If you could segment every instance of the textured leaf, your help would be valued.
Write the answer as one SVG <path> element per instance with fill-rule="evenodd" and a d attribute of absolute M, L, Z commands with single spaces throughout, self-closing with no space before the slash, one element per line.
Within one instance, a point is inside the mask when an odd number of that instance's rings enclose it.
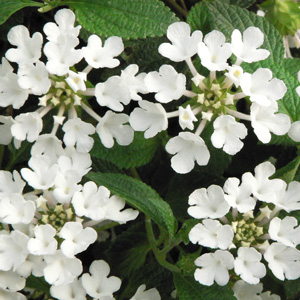
<path fill-rule="evenodd" d="M 140 268 L 145 263 L 146 257 L 151 248 L 148 241 L 146 237 L 145 225 L 142 219 L 142 222 L 132 223 L 130 224 L 130 228 L 123 232 L 117 235 L 116 239 L 111 243 L 109 248 L 105 252 L 108 258 L 108 262 L 112 269 L 115 269 L 117 273 L 116 274 L 123 279 L 131 277 L 134 271 Z"/>
<path fill-rule="evenodd" d="M 284 49 L 281 35 L 273 25 L 269 23 L 266 19 L 255 14 L 245 9 L 236 6 L 230 5 L 225 4 L 220 1 L 210 2 L 207 4 L 209 9 L 211 25 L 212 29 L 215 29 L 220 31 L 230 40 L 232 32 L 235 28 L 242 32 L 250 26 L 254 26 L 260 28 L 264 34 L 264 42 L 261 48 L 266 49 L 270 51 L 270 57 L 266 60 L 272 61 L 276 63 L 281 63 L 284 53 Z"/>
<path fill-rule="evenodd" d="M 145 284 L 147 290 L 155 287 L 159 292 L 162 300 L 175 300 L 171 296 L 172 291 L 175 289 L 172 278 L 172 273 L 160 265 L 154 260 L 144 265 L 135 272 L 129 279 L 129 284 L 127 284 L 126 288 L 119 299 L 129 299 L 133 296 L 137 289 L 140 285 Z M 146 299 L 145 297 L 141 299 Z"/>
<path fill-rule="evenodd" d="M 295 279 L 297 280 L 285 280 L 283 284 L 284 285 L 284 289 L 287 299 L 299 299 L 300 297 L 300 279 Z"/>
<path fill-rule="evenodd" d="M 276 171 L 276 173 L 271 177 L 276 178 L 280 178 L 284 180 L 285 182 L 289 183 L 294 180 L 296 174 L 300 164 L 300 156 L 299 156 L 292 161 L 282 168 Z"/>
<path fill-rule="evenodd" d="M 282 65 L 283 64 L 285 70 L 292 74 L 293 76 L 297 77 L 297 75 L 300 70 L 300 59 L 298 58 L 287 58 L 282 61 Z"/>
<path fill-rule="evenodd" d="M 173 236 L 174 236 L 176 229 L 176 220 L 170 207 L 152 188 L 140 181 L 122 174 L 104 173 L 96 173 L 90 172 L 86 177 L 91 180 L 95 181 L 98 185 L 102 185 L 108 188 L 111 192 L 120 196 L 131 205 L 150 217 L 152 220 L 165 229 Z"/>
<path fill-rule="evenodd" d="M 223 287 L 217 285 L 209 286 L 211 287 L 201 285 L 191 276 L 183 276 L 180 274 L 174 273 L 174 281 L 177 291 L 180 300 L 221 300 L 219 299 L 226 300 L 237 300 L 233 295 L 233 291 L 227 286 Z"/>
<path fill-rule="evenodd" d="M 257 1 L 255 0 L 225 0 L 227 1 L 223 1 L 226 2 L 228 4 L 230 4 L 238 6 L 245 8 L 250 7 L 252 5 Z"/>
<path fill-rule="evenodd" d="M 161 36 L 166 33 L 167 27 L 172 23 L 178 21 L 178 19 L 162 1 L 154 0 L 101 0 L 68 0 L 63 2 L 75 10 L 76 16 L 79 23 L 89 31 L 106 37 L 116 35 L 126 39 L 130 39 L 143 38 L 151 36 Z"/>
<path fill-rule="evenodd" d="M 31 6 L 40 7 L 41 5 L 42 4 L 31 0 L 0 0 L 0 7 L 1 5 L 0 14 L 0 24 L 2 24 L 15 12 L 25 7 Z"/>
<path fill-rule="evenodd" d="M 126 146 L 121 146 L 116 143 L 112 148 L 107 148 L 103 146 L 99 138 L 95 138 L 95 143 L 93 148 L 91 152 L 91 156 L 107 161 L 112 163 L 118 167 L 128 169 L 134 167 L 139 167 L 148 163 L 153 157 L 157 149 L 160 144 L 160 140 L 159 136 L 149 139 L 144 139 L 143 133 L 135 132 L 135 136 L 134 140 L 130 145 Z"/>
<path fill-rule="evenodd" d="M 191 27 L 191 31 L 200 30 L 205 34 L 206 34 L 211 31 L 209 19 L 209 13 L 208 8 L 206 2 L 200 2 L 193 6 L 189 13 L 187 18 L 187 22 Z"/>
<path fill-rule="evenodd" d="M 29 288 L 36 289 L 34 290 L 41 291 L 47 293 L 49 293 L 50 285 L 45 281 L 43 277 L 36 277 L 32 275 L 26 279 L 26 287 Z"/>

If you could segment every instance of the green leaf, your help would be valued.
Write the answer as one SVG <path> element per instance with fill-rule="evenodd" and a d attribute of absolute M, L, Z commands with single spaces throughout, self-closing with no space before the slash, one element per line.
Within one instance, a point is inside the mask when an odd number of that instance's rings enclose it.
<path fill-rule="evenodd" d="M 116 143 L 112 148 L 107 148 L 103 146 L 99 138 L 95 138 L 95 143 L 93 148 L 90 153 L 92 157 L 100 158 L 101 159 L 112 163 L 118 167 L 127 169 L 135 167 L 139 167 L 148 163 L 153 157 L 156 151 L 160 144 L 160 135 L 150 139 L 145 139 L 142 132 L 135 132 L 134 141 L 130 145 L 126 146 L 121 146 Z"/>
<path fill-rule="evenodd" d="M 193 253 L 185 254 L 180 257 L 176 265 L 181 269 L 184 275 L 188 275 L 193 276 L 194 272 L 195 272 L 196 268 L 194 261 L 200 256 L 201 251 L 201 247 L 199 247 L 199 250 Z"/>
<path fill-rule="evenodd" d="M 299 299 L 300 297 L 300 279 L 295 279 L 297 280 L 285 280 L 283 284 L 284 285 L 284 289 L 287 299 Z"/>
<path fill-rule="evenodd" d="M 209 13 L 208 8 L 206 2 L 200 2 L 191 8 L 187 18 L 187 23 L 189 23 L 192 32 L 196 30 L 200 30 L 202 31 L 204 35 L 210 32 L 211 30 L 209 19 Z"/>
<path fill-rule="evenodd" d="M 261 48 L 266 49 L 270 51 L 270 57 L 266 60 L 276 63 L 281 63 L 284 55 L 284 49 L 281 35 L 273 25 L 268 22 L 265 18 L 257 16 L 257 15 L 245 9 L 238 7 L 239 6 L 228 5 L 220 1 L 210 2 L 207 4 L 210 15 L 211 28 L 221 31 L 227 38 L 229 40 L 230 40 L 232 32 L 235 28 L 242 32 L 246 29 L 251 26 L 259 27 L 264 34 L 264 42 Z"/>
<path fill-rule="evenodd" d="M 31 0 L 0 0 L 0 7 L 1 5 L 0 14 L 0 24 L 3 24 L 12 14 L 21 9 L 25 7 L 32 6 L 39 7 L 43 5 L 41 4 Z"/>
<path fill-rule="evenodd" d="M 242 7 L 242 8 L 246 8 L 251 6 L 252 5 L 257 1 L 255 0 L 229 0 L 229 4 L 230 4 Z"/>
<path fill-rule="evenodd" d="M 297 77 L 297 75 L 300 70 L 300 59 L 298 58 L 285 58 L 282 63 L 284 67 L 284 69 L 290 73 L 294 76 Z"/>
<path fill-rule="evenodd" d="M 75 12 L 78 22 L 89 31 L 106 37 L 115 35 L 127 39 L 145 38 L 151 36 L 161 36 L 165 34 L 169 25 L 179 20 L 162 1 L 154 0 L 113 0 L 115 1 L 107 0 L 68 0 L 63 2 L 65 5 L 69 5 Z"/>
<path fill-rule="evenodd" d="M 289 183 L 294 180 L 296 174 L 300 164 L 300 156 L 299 156 L 292 161 L 282 168 L 276 171 L 276 173 L 271 177 L 274 178 L 279 178 L 283 179 L 286 183 Z"/>
<path fill-rule="evenodd" d="M 233 296 L 233 292 L 228 286 L 222 287 L 216 284 L 210 287 L 201 285 L 191 276 L 184 276 L 178 273 L 174 273 L 174 282 L 177 290 L 178 296 L 180 300 L 221 300 L 219 299 L 226 300 L 235 300 L 237 299 Z"/>
<path fill-rule="evenodd" d="M 144 222 L 139 222 L 137 223 L 131 223 L 130 228 L 123 232 L 117 235 L 116 239 L 111 243 L 109 248 L 105 252 L 108 258 L 108 262 L 112 269 L 116 270 L 118 276 L 124 279 L 131 277 L 135 270 L 139 269 L 145 262 L 148 252 L 152 249 L 146 237 L 145 226 Z"/>
<path fill-rule="evenodd" d="M 160 226 L 168 231 L 173 238 L 177 227 L 176 220 L 170 207 L 152 188 L 140 181 L 122 174 L 104 173 L 96 173 L 90 172 L 86 177 L 91 180 L 95 181 L 98 185 L 102 185 L 108 188 L 113 193 L 121 197 L 131 205 L 150 217 L 155 222 Z"/>
<path fill-rule="evenodd" d="M 44 277 L 36 277 L 32 275 L 26 279 L 26 287 L 29 288 L 35 289 L 35 290 L 44 292 L 48 294 L 49 293 L 50 285 L 45 281 Z"/>

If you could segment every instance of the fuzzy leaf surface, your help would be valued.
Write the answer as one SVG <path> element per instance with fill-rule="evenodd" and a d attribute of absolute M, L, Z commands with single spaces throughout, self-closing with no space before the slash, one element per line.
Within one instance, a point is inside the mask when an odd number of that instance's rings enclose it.
<path fill-rule="evenodd" d="M 101 0 L 68 0 L 63 3 L 70 6 L 75 12 L 78 22 L 86 29 L 96 34 L 108 37 L 116 35 L 125 39 L 130 39 L 145 38 L 151 36 L 161 36 L 166 33 L 167 27 L 172 23 L 173 23 L 179 20 L 162 1 L 154 0 Z"/>

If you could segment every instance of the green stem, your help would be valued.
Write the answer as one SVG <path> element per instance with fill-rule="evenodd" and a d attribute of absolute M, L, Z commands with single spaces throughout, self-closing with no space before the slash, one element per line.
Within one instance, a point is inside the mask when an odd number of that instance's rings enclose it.
<path fill-rule="evenodd" d="M 151 218 L 148 216 L 147 215 L 145 220 L 146 226 L 146 230 L 148 239 L 153 252 L 159 264 L 161 265 L 172 272 L 180 272 L 180 269 L 174 265 L 166 261 L 166 255 L 161 253 L 162 252 L 158 249 L 157 248 L 157 240 L 156 240 L 154 235 L 152 226 L 151 222 Z"/>

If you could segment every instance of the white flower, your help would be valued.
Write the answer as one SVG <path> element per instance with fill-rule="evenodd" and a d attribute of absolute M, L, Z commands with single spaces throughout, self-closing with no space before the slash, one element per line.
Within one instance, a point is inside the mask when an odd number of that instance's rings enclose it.
<path fill-rule="evenodd" d="M 192 130 L 194 129 L 194 125 L 193 122 L 197 121 L 197 119 L 191 109 L 190 105 L 187 105 L 186 109 L 181 106 L 179 108 L 179 123 L 182 129 L 188 128 L 188 129 Z"/>
<path fill-rule="evenodd" d="M 293 217 L 288 216 L 283 219 L 282 220 L 277 217 L 273 218 L 270 223 L 268 232 L 271 238 L 272 239 L 283 244 L 287 246 L 294 247 L 296 247 L 300 242 L 300 225 L 296 228 L 295 228 L 298 224 L 297 219 Z"/>
<path fill-rule="evenodd" d="M 217 220 L 206 219 L 202 221 L 202 224 L 198 224 L 192 228 L 189 234 L 189 238 L 191 242 L 195 244 L 197 243 L 206 247 L 215 248 L 219 248 L 223 250 L 227 249 L 232 243 L 234 233 L 230 225 L 223 225 Z"/>
<path fill-rule="evenodd" d="M 28 112 L 30 113 L 26 113 L 20 114 L 15 117 L 15 121 L 13 125 L 11 126 L 11 130 L 12 136 L 19 140 L 19 141 L 23 141 L 27 139 L 29 142 L 33 142 L 38 138 L 39 134 L 42 130 L 43 126 L 43 122 L 41 117 L 40 116 L 37 112 Z"/>
<path fill-rule="evenodd" d="M 82 285 L 81 280 L 76 278 L 75 278 L 73 282 L 69 284 L 65 285 L 61 285 L 57 286 L 53 285 L 51 286 L 50 291 L 51 295 L 56 298 L 62 300 L 86 300 L 86 292 Z"/>
<path fill-rule="evenodd" d="M 223 286 L 227 284 L 229 280 L 229 275 L 228 270 L 232 269 L 234 264 L 234 259 L 231 253 L 227 251 L 218 250 L 213 253 L 208 253 L 198 257 L 195 261 L 196 266 L 201 267 L 201 269 L 197 268 L 194 274 L 195 280 L 199 281 L 201 284 L 209 286 L 213 285 L 214 281 L 219 285 Z"/>
<path fill-rule="evenodd" d="M 198 43 L 198 54 L 201 60 L 202 65 L 211 71 L 221 71 L 226 69 L 228 65 L 227 60 L 232 54 L 231 46 L 229 43 L 225 43 L 225 38 L 224 34 L 218 31 L 214 30 L 206 35 L 204 38 L 204 42 Z"/>
<path fill-rule="evenodd" d="M 72 35 L 59 35 L 57 38 L 57 42 L 50 42 L 46 43 L 43 50 L 48 59 L 46 66 L 49 73 L 54 74 L 60 76 L 68 74 L 70 67 L 78 63 L 82 58 L 82 51 L 74 48 L 78 45 L 79 41 L 77 38 Z"/>
<path fill-rule="evenodd" d="M 31 155 L 34 156 L 40 155 L 44 155 L 49 157 L 52 163 L 56 163 L 57 160 L 64 152 L 62 145 L 62 141 L 57 138 L 54 134 L 42 134 L 44 135 L 39 135 L 39 136 L 34 144 L 31 149 Z"/>
<path fill-rule="evenodd" d="M 15 123 L 14 119 L 10 116 L 2 116 L 1 114 L 0 119 L 0 123 L 2 123 L 0 126 L 0 144 L 7 145 L 11 143 L 13 137 L 11 133 L 11 126 Z"/>
<path fill-rule="evenodd" d="M 22 294 L 16 292 L 12 292 L 5 290 L 1 290 L 0 293 L 1 291 L 0 297 L 1 297 L 0 299 L 3 300 L 26 300 L 26 297 Z"/>
<path fill-rule="evenodd" d="M 228 73 L 223 74 L 232 81 L 236 87 L 239 87 L 240 85 L 240 81 L 243 75 L 243 70 L 240 66 L 234 65 L 233 66 L 229 66 L 227 67 Z"/>
<path fill-rule="evenodd" d="M 125 206 L 125 200 L 120 197 L 116 195 L 112 195 L 114 196 L 111 196 L 108 202 L 103 208 L 105 212 L 106 216 L 106 220 L 107 219 L 118 222 L 121 224 L 123 224 L 129 221 L 136 219 L 139 213 L 138 210 L 136 210 L 129 208 L 122 210 Z"/>
<path fill-rule="evenodd" d="M 121 284 L 121 280 L 117 277 L 113 276 L 109 277 L 108 276 L 110 269 L 109 265 L 105 261 L 101 260 L 95 260 L 91 265 L 89 270 L 92 275 L 86 273 L 82 275 L 82 284 L 85 289 L 90 296 L 94 298 L 101 299 L 113 299 L 113 293 L 120 289 Z"/>
<path fill-rule="evenodd" d="M 244 182 L 251 186 L 253 195 L 259 200 L 264 201 L 269 203 L 273 203 L 277 200 L 276 194 L 285 188 L 286 185 L 284 181 L 280 179 L 269 179 L 269 177 L 273 175 L 276 170 L 273 164 L 272 165 L 269 161 L 262 163 L 255 167 L 255 176 L 248 172 L 242 175 L 242 182 Z"/>
<path fill-rule="evenodd" d="M 85 216 L 94 220 L 105 220 L 105 212 L 103 208 L 107 203 L 109 201 L 110 191 L 106 188 L 101 185 L 98 189 L 95 183 L 90 181 L 90 182 L 85 183 L 83 187 L 81 192 L 76 192 L 73 197 L 72 201 L 76 214 L 80 217 Z"/>
<path fill-rule="evenodd" d="M 29 253 L 27 249 L 27 244 L 29 239 L 27 235 L 17 230 L 14 230 L 10 233 L 4 231 L 0 231 L 0 270 L 7 271 L 11 270 L 16 271 L 21 264 L 25 261 Z"/>
<path fill-rule="evenodd" d="M 277 100 L 282 99 L 286 92 L 287 88 L 283 81 L 279 79 L 275 78 L 272 79 L 272 73 L 270 69 L 264 68 L 259 68 L 252 74 L 244 73 L 241 79 L 240 84 L 242 90 L 250 99 L 254 103 L 256 103 L 262 106 L 268 107 L 273 106 L 277 108 Z"/>
<path fill-rule="evenodd" d="M 211 136 L 211 140 L 214 147 L 218 148 L 222 148 L 227 154 L 233 155 L 240 151 L 243 146 L 243 142 L 240 140 L 246 137 L 247 133 L 247 129 L 244 124 L 236 122 L 235 118 L 231 116 L 227 115 L 224 115 L 217 117 L 213 124 L 214 130 L 213 134 Z"/>
<path fill-rule="evenodd" d="M 56 252 L 57 246 L 57 242 L 55 238 L 53 237 L 56 235 L 56 231 L 51 225 L 47 224 L 45 225 L 39 225 L 34 228 L 34 232 L 35 238 L 31 238 L 28 242 L 27 246 L 30 253 L 36 255 L 48 255 L 55 254 Z"/>
<path fill-rule="evenodd" d="M 79 90 L 83 91 L 87 90 L 86 89 L 85 81 L 87 80 L 87 74 L 83 72 L 79 72 L 77 73 L 70 70 L 69 69 L 68 75 L 69 75 L 66 79 L 66 81 L 75 93 Z"/>
<path fill-rule="evenodd" d="M 61 300 L 86 300 L 86 292 L 82 285 L 81 280 L 82 279 L 79 279 L 75 278 L 73 282 L 65 285 L 58 285 L 60 286 L 53 285 L 51 286 L 50 291 L 51 296 Z"/>
<path fill-rule="evenodd" d="M 21 194 L 25 185 L 26 185 L 24 181 L 21 178 L 20 174 L 15 169 L 12 174 L 8 171 L 0 170 L 0 193 L 3 198 L 3 194 L 10 195 L 8 194 L 16 193 Z"/>
<path fill-rule="evenodd" d="M 266 143 L 270 142 L 271 138 L 271 132 L 275 134 L 280 136 L 285 134 L 289 131 L 291 124 L 290 118 L 286 115 L 281 113 L 275 114 L 276 110 L 274 108 L 261 106 L 255 103 L 253 103 L 250 108 L 251 122 L 252 128 L 253 126 L 254 132 L 258 138 L 261 142 Z"/>
<path fill-rule="evenodd" d="M 68 258 L 60 251 L 62 250 L 57 250 L 54 255 L 45 255 L 44 258 L 47 264 L 47 265 L 44 269 L 44 277 L 47 282 L 52 285 L 65 285 L 73 282 L 76 277 L 82 273 L 82 264 L 80 260 L 76 258 Z"/>
<path fill-rule="evenodd" d="M 2 107 L 6 107 L 10 105 L 12 105 L 14 109 L 19 109 L 24 104 L 28 97 L 29 93 L 29 91 L 20 87 L 18 83 L 18 79 L 19 79 L 18 75 L 14 73 L 9 73 L 4 77 L 0 77 L 0 106 Z"/>
<path fill-rule="evenodd" d="M 288 132 L 288 136 L 294 141 L 296 142 L 300 142 L 300 121 L 296 121 L 292 123 L 290 128 Z"/>
<path fill-rule="evenodd" d="M 35 95 L 41 95 L 47 93 L 51 85 L 51 82 L 48 76 L 48 72 L 43 62 L 37 61 L 35 65 L 31 64 L 21 65 L 18 70 L 18 77 L 19 75 L 18 83 L 21 88 L 26 89 L 30 89 L 31 92 Z"/>
<path fill-rule="evenodd" d="M 300 275 L 300 251 L 295 248 L 287 246 L 283 244 L 279 243 L 272 243 L 267 249 L 264 255 L 265 260 L 268 262 L 268 266 L 276 277 L 282 281 L 286 279 L 291 280 L 297 279 Z"/>
<path fill-rule="evenodd" d="M 26 168 L 22 168 L 21 171 L 22 176 L 28 183 L 30 185 L 36 189 L 47 189 L 53 186 L 58 170 L 58 166 L 56 164 L 52 165 L 50 158 L 44 155 L 32 156 L 28 163 L 29 167 L 33 170 Z"/>
<path fill-rule="evenodd" d="M 100 38 L 96 35 L 92 35 L 88 37 L 88 42 L 87 46 L 82 48 L 83 55 L 85 59 L 89 65 L 96 69 L 105 67 L 110 68 L 114 68 L 120 64 L 119 59 L 113 58 L 121 54 L 124 49 L 124 46 L 121 38 L 116 36 L 110 37 L 105 41 L 104 46 L 102 46 L 102 42 Z"/>
<path fill-rule="evenodd" d="M 168 28 L 167 33 L 168 38 L 173 44 L 168 43 L 164 43 L 160 45 L 158 51 L 161 55 L 166 57 L 173 61 L 178 62 L 188 59 L 197 53 L 197 47 L 198 43 L 202 41 L 203 35 L 201 31 L 194 31 L 190 36 L 190 27 L 187 23 L 183 22 L 179 22 L 171 24 Z"/>
<path fill-rule="evenodd" d="M 128 66 L 123 70 L 121 72 L 121 76 L 120 76 L 123 83 L 127 88 L 129 91 L 130 98 L 137 101 L 142 100 L 141 96 L 137 94 L 140 93 L 148 93 L 148 89 L 145 85 L 144 81 L 146 74 L 147 73 L 141 73 L 136 76 L 135 76 L 137 73 L 139 69 L 138 65 L 134 64 L 132 64 Z"/>
<path fill-rule="evenodd" d="M 186 79 L 185 75 L 176 72 L 176 71 L 172 66 L 168 65 L 162 65 L 159 70 L 159 72 L 152 72 L 148 73 L 145 77 L 145 82 L 147 89 L 151 92 L 156 92 L 155 99 L 162 103 L 167 103 L 173 100 L 179 99 L 183 94 L 186 89 Z"/>
<path fill-rule="evenodd" d="M 136 218 L 138 214 L 138 211 L 131 209 L 126 209 L 121 212 L 125 205 L 125 201 L 121 198 L 115 195 L 110 198 L 110 191 L 106 188 L 104 186 L 100 186 L 97 191 L 97 185 L 93 182 L 86 182 L 83 187 L 82 192 L 78 192 L 74 194 L 72 201 L 75 210 L 77 215 L 81 216 L 85 215 L 87 217 L 97 221 L 102 221 L 108 219 L 121 223 L 125 223 Z"/>
<path fill-rule="evenodd" d="M 162 131 L 167 129 L 168 123 L 166 112 L 162 105 L 158 103 L 152 103 L 143 99 L 139 104 L 140 108 L 135 108 L 130 115 L 129 121 L 132 128 L 136 131 L 145 131 L 144 136 L 146 139 L 154 137 L 158 133 Z"/>
<path fill-rule="evenodd" d="M 245 247 L 240 247 L 238 250 L 238 257 L 235 259 L 234 264 L 234 270 L 236 274 L 240 276 L 243 280 L 251 284 L 255 284 L 259 283 L 259 279 L 264 277 L 266 274 L 266 269 L 263 263 L 260 262 L 262 257 L 261 253 L 259 253 L 255 248 L 249 247 L 251 248 Z"/>
<path fill-rule="evenodd" d="M 81 120 L 80 118 L 72 118 L 74 119 L 69 119 L 64 125 L 61 129 L 65 132 L 63 140 L 66 146 L 76 146 L 77 151 L 82 152 L 89 152 L 92 148 L 94 143 L 94 139 L 88 136 L 96 132 L 94 126 Z"/>
<path fill-rule="evenodd" d="M 64 255 L 70 258 L 77 254 L 86 250 L 90 244 L 94 243 L 97 238 L 97 232 L 92 228 L 88 227 L 83 229 L 82 223 L 77 222 L 66 222 L 60 231 L 59 235 L 64 239 L 60 247 Z"/>
<path fill-rule="evenodd" d="M 193 206 L 188 208 L 188 213 L 193 217 L 199 219 L 205 218 L 209 218 L 214 219 L 222 217 L 229 212 L 230 207 L 227 203 L 224 198 L 224 193 L 221 187 L 216 185 L 212 185 L 207 188 L 196 189 L 189 197 L 188 203 Z"/>
<path fill-rule="evenodd" d="M 231 39 L 232 52 L 240 61 L 244 61 L 250 63 L 266 59 L 270 54 L 269 50 L 262 49 L 258 49 L 263 43 L 264 39 L 264 35 L 260 29 L 256 27 L 251 26 L 246 29 L 243 33 L 243 40 L 240 30 L 236 29 L 232 32 Z"/>
<path fill-rule="evenodd" d="M 95 87 L 95 96 L 98 104 L 102 106 L 106 106 L 111 109 L 115 111 L 122 111 L 124 107 L 121 103 L 126 105 L 130 103 L 131 98 L 130 97 L 130 92 L 124 81 L 122 80 L 120 76 L 113 76 L 108 78 L 104 83 L 97 83 Z"/>
<path fill-rule="evenodd" d="M 166 151 L 169 153 L 174 155 L 171 160 L 171 165 L 174 170 L 178 173 L 183 174 L 190 172 L 194 168 L 195 162 L 194 164 L 195 159 L 199 165 L 205 165 L 209 162 L 210 155 L 206 145 L 202 138 L 192 133 L 188 132 L 180 132 L 178 136 L 171 138 L 166 145 Z"/>
<path fill-rule="evenodd" d="M 296 181 L 292 181 L 288 186 L 287 191 L 286 188 L 287 184 L 283 181 L 283 188 L 276 193 L 277 197 L 271 202 L 274 204 L 278 207 L 288 212 L 294 211 L 300 209 L 300 183 Z"/>
<path fill-rule="evenodd" d="M 129 116 L 125 114 L 117 114 L 109 110 L 101 119 L 96 127 L 96 131 L 100 138 L 102 143 L 105 147 L 109 148 L 113 147 L 114 143 L 114 137 L 118 144 L 124 146 L 128 145 L 132 142 L 134 137 L 134 133 L 131 127 L 125 124 L 129 121 Z"/>
<path fill-rule="evenodd" d="M 28 64 L 35 63 L 41 56 L 41 51 L 43 40 L 42 34 L 38 32 L 33 34 L 32 38 L 30 38 L 28 29 L 22 25 L 17 25 L 10 30 L 7 37 L 9 42 L 13 45 L 18 47 L 15 49 L 9 49 L 6 53 L 6 57 L 9 61 L 14 62 L 20 65 L 23 64 Z"/>
<path fill-rule="evenodd" d="M 57 40 L 58 36 L 63 35 L 71 35 L 75 37 L 77 37 L 81 28 L 80 24 L 79 26 L 74 27 L 75 19 L 75 14 L 69 9 L 61 9 L 59 10 L 58 10 L 54 17 L 55 20 L 57 24 L 50 22 L 46 23 L 43 29 L 43 30 L 47 36 L 48 41 L 57 42 Z"/>
<path fill-rule="evenodd" d="M 25 286 L 26 280 L 18 274 L 15 272 L 9 271 L 3 272 L 5 271 L 0 271 L 0 297 L 1 295 L 1 289 L 6 290 L 11 292 L 15 292 L 20 290 L 24 288 Z"/>
<path fill-rule="evenodd" d="M 253 210 L 256 204 L 256 200 L 252 197 L 249 196 L 252 194 L 252 189 L 250 185 L 246 182 L 245 181 L 240 185 L 239 186 L 240 182 L 239 179 L 235 178 L 228 178 L 225 183 L 223 188 L 225 193 L 224 197 L 227 202 L 232 208 L 236 208 L 239 212 L 244 213 L 251 212 L 249 211 Z"/>
<path fill-rule="evenodd" d="M 159 293 L 156 288 L 153 288 L 145 291 L 146 287 L 145 283 L 144 285 L 143 283 L 137 290 L 135 294 L 130 300 L 161 300 Z"/>
<path fill-rule="evenodd" d="M 13 193 L 6 196 L 0 200 L 0 218 L 3 223 L 12 224 L 19 224 L 17 223 L 29 224 L 32 220 L 34 216 L 36 207 L 33 201 L 29 200 L 26 201 L 23 196 L 17 193 Z"/>
<path fill-rule="evenodd" d="M 237 299 L 238 300 L 262 300 L 259 294 L 262 292 L 263 288 L 263 287 L 262 283 L 256 284 L 257 285 L 251 284 L 249 284 L 242 280 L 240 280 L 236 282 L 233 287 L 234 295 Z"/>

